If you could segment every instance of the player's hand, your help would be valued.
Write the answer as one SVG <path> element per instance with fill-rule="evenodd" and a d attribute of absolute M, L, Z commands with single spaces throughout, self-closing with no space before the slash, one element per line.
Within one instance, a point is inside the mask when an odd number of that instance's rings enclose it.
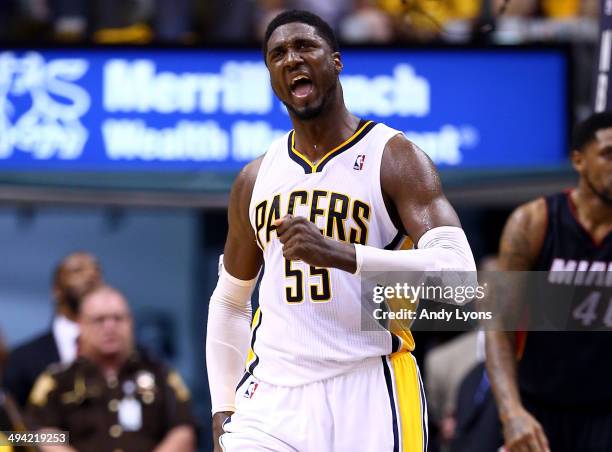
<path fill-rule="evenodd" d="M 315 225 L 303 217 L 290 215 L 287 215 L 282 218 L 275 221 L 277 235 L 283 246 L 283 256 L 288 260 L 301 260 L 311 265 L 319 267 L 330 267 L 329 256 L 330 240 L 326 239 Z"/>
<path fill-rule="evenodd" d="M 550 452 L 547 438 L 541 425 L 531 414 L 527 412 L 524 408 L 520 407 L 503 419 L 503 428 L 505 443 L 505 447 L 508 452 Z"/>
<path fill-rule="evenodd" d="M 277 235 L 283 246 L 283 256 L 288 260 L 301 260 L 314 267 L 335 267 L 350 272 L 354 272 L 356 267 L 355 252 L 354 246 L 324 237 L 315 224 L 302 217 L 288 215 L 275 221 Z"/>
<path fill-rule="evenodd" d="M 219 437 L 224 433 L 223 428 L 223 424 L 227 418 L 233 414 L 231 411 L 225 411 L 223 412 L 218 412 L 213 415 L 212 424 L 212 432 L 213 440 L 214 452 L 222 452 L 221 446 L 219 442 Z"/>

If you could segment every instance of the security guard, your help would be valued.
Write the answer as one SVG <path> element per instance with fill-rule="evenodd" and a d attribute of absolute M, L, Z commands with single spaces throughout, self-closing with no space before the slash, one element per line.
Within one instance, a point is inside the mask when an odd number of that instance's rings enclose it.
<path fill-rule="evenodd" d="M 132 321 L 127 303 L 119 291 L 104 285 L 82 299 L 79 317 L 81 332 L 79 340 L 79 357 L 71 366 L 50 368 L 39 377 L 29 397 L 29 414 L 36 428 L 69 431 L 71 446 L 80 451 L 95 452 L 99 451 L 156 452 L 189 452 L 195 449 L 195 424 L 191 412 L 189 392 L 179 374 L 134 350 Z"/>

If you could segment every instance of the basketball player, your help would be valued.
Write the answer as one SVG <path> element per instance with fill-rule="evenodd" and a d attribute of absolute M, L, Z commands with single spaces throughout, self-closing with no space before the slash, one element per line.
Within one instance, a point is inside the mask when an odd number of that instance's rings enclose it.
<path fill-rule="evenodd" d="M 265 33 L 264 56 L 274 92 L 287 108 L 294 130 L 272 143 L 266 154 L 246 166 L 238 176 L 231 191 L 229 205 L 229 229 L 218 283 L 210 302 L 207 335 L 207 365 L 211 393 L 215 450 L 328 452 L 371 451 L 425 451 L 427 442 L 426 409 L 418 368 L 410 351 L 415 347 L 410 332 L 364 331 L 360 326 L 360 272 L 383 268 L 389 270 L 476 270 L 472 254 L 456 214 L 442 192 L 437 173 L 428 157 L 395 129 L 353 116 L 346 108 L 339 79 L 343 64 L 334 35 L 328 24 L 309 12 L 291 11 L 276 16 Z M 262 265 L 266 264 L 260 287 L 260 309 L 254 314 L 250 333 L 250 297 Z M 418 246 L 412 250 L 392 250 L 404 233 Z"/>
<path fill-rule="evenodd" d="M 487 335 L 487 366 L 504 428 L 505 444 L 510 452 L 572 451 L 581 452 L 612 451 L 612 336 L 610 332 L 579 331 L 565 332 L 540 331 L 527 333 L 526 340 L 513 333 L 489 331 Z M 507 222 L 501 240 L 499 262 L 503 270 L 537 270 L 547 272 L 546 295 L 541 301 L 545 304 L 559 303 L 558 290 L 574 293 L 569 313 L 571 324 L 592 329 L 611 328 L 612 300 L 602 292 L 612 268 L 612 112 L 594 115 L 578 125 L 574 132 L 571 160 L 580 178 L 575 189 L 530 202 L 517 208 Z M 518 366 L 515 352 L 524 347 Z"/>

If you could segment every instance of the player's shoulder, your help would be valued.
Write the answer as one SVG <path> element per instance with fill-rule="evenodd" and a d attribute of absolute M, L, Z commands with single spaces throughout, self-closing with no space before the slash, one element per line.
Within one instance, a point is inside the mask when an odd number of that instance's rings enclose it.
<path fill-rule="evenodd" d="M 418 189 L 422 188 L 428 190 L 439 185 L 439 178 L 434 164 L 427 154 L 401 132 L 397 131 L 397 133 L 392 134 L 386 142 L 382 156 L 381 167 L 381 180 L 386 187 L 389 183 L 396 184 L 400 187 L 404 187 L 407 180 L 413 182 L 413 188 Z"/>
<path fill-rule="evenodd" d="M 242 168 L 238 175 L 236 180 L 243 183 L 248 182 L 254 182 L 257 176 L 262 163 L 266 156 L 266 154 L 262 154 L 262 155 L 248 163 Z"/>
<path fill-rule="evenodd" d="M 534 265 L 541 250 L 545 239 L 548 224 L 546 202 L 544 198 L 538 198 L 520 205 L 513 211 L 506 222 L 500 241 L 500 265 L 502 269 L 513 270 L 527 270 Z"/>
<path fill-rule="evenodd" d="M 383 159 L 395 161 L 426 161 L 431 162 L 425 152 L 421 149 L 401 131 L 381 122 L 375 124 L 373 131 L 375 136 L 384 142 Z"/>
<path fill-rule="evenodd" d="M 522 225 L 528 229 L 533 230 L 533 229 L 540 230 L 545 226 L 547 219 L 547 205 L 545 197 L 540 197 L 524 203 L 515 208 L 510 217 L 508 222 L 513 222 Z"/>
<path fill-rule="evenodd" d="M 234 205 L 241 206 L 247 206 L 250 201 L 261 165 L 266 155 L 265 153 L 263 155 L 246 164 L 238 174 L 231 187 L 229 203 L 230 207 Z"/>

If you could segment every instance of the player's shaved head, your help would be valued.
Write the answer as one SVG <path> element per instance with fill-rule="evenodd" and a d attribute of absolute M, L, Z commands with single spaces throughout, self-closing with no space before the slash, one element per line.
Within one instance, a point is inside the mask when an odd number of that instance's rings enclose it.
<path fill-rule="evenodd" d="M 263 48 L 264 62 L 266 58 L 267 45 L 271 35 L 280 26 L 290 23 L 301 23 L 309 25 L 315 28 L 317 32 L 329 45 L 333 53 L 338 52 L 339 48 L 338 42 L 334 32 L 330 25 L 318 16 L 307 11 L 299 10 L 291 10 L 279 14 L 268 25 L 265 32 L 263 44 Z"/>

